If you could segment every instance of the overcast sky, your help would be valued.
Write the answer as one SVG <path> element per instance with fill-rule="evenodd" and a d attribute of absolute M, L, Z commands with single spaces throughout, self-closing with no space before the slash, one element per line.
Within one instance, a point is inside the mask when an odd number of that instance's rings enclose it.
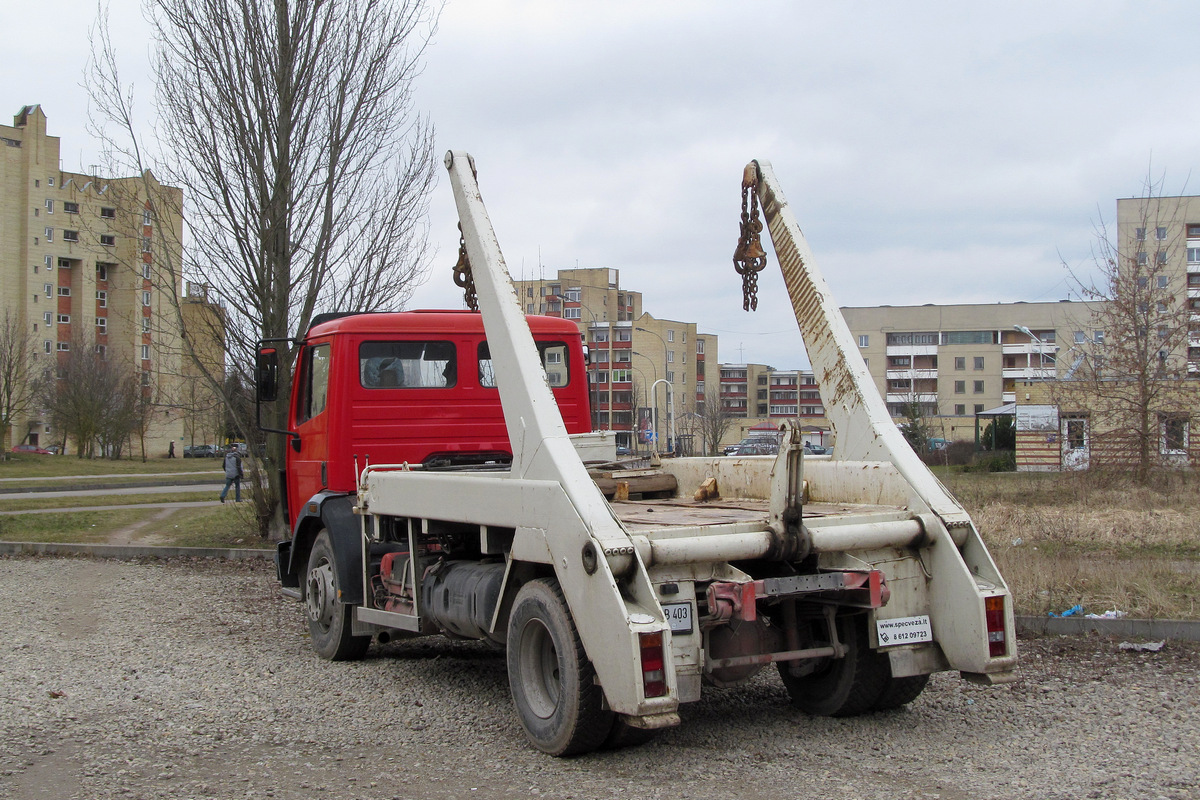
<path fill-rule="evenodd" d="M 474 154 L 485 201 L 514 279 L 574 266 L 619 268 L 623 287 L 644 292 L 644 309 L 659 317 L 691 321 L 720 336 L 720 359 L 795 368 L 806 363 L 773 254 L 760 285 L 760 311 L 746 315 L 731 258 L 737 235 L 741 169 L 751 159 L 770 160 L 840 306 L 1063 299 L 1071 292 L 1062 260 L 1085 265 L 1098 219 L 1115 217 L 1115 198 L 1140 194 L 1149 168 L 1171 194 L 1196 192 L 1200 106 L 1190 91 L 1200 83 L 1200 4 L 1193 2 L 882 3 L 448 0 L 419 85 L 417 101 L 436 127 L 439 151 L 462 149 Z M 43 0 L 35 4 L 5 3 L 0 113 L 15 114 L 25 103 L 42 103 L 69 171 L 97 161 L 84 125 L 88 102 L 82 83 L 93 3 Z M 432 275 L 416 294 L 415 307 L 462 307 L 449 273 L 458 249 L 453 202 L 444 176 L 432 197 L 431 231 L 440 251 Z M 113 26 L 148 113 L 150 86 L 137 72 L 147 50 L 138 2 L 113 0 Z"/>

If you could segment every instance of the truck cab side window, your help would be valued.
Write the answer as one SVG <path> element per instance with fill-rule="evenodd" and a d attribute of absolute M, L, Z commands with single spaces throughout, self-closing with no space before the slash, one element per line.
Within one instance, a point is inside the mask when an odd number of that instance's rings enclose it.
<path fill-rule="evenodd" d="M 457 384 L 456 350 L 453 343 L 448 341 L 393 341 L 389 342 L 364 342 L 359 345 L 360 383 L 363 388 L 374 389 L 451 388 Z"/>
<path fill-rule="evenodd" d="M 564 342 L 540 342 L 536 342 L 549 386 L 553 388 L 566 387 L 569 382 L 568 359 L 569 350 Z M 494 367 L 486 340 L 478 345 L 478 365 L 480 385 L 485 388 L 496 388 Z"/>
<path fill-rule="evenodd" d="M 297 423 L 305 422 L 321 414 L 326 409 L 328 392 L 330 357 L 330 345 L 324 344 L 306 349 L 303 364 L 303 393 L 302 402 L 297 414 Z"/>

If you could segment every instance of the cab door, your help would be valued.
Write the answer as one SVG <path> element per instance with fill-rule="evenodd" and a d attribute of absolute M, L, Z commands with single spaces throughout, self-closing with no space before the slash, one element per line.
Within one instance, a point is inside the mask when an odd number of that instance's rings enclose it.
<path fill-rule="evenodd" d="M 293 407 L 293 428 L 299 438 L 292 438 L 289 448 L 288 506 L 292 514 L 292 524 L 308 500 L 327 485 L 331 415 L 329 399 L 332 349 L 330 341 L 317 341 L 304 347 L 298 360 L 299 372 Z"/>

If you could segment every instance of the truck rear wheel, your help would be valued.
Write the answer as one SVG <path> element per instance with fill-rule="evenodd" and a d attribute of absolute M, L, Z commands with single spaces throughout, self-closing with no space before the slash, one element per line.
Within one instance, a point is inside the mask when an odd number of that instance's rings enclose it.
<path fill-rule="evenodd" d="M 362 658 L 369 646 L 372 637 L 351 635 L 353 607 L 338 600 L 339 584 L 335 556 L 328 531 L 322 530 L 317 536 L 309 557 L 304 585 L 304 599 L 311 644 L 315 652 L 323 658 L 334 661 L 355 660 Z"/>
<path fill-rule="evenodd" d="M 880 711 L 893 710 L 909 703 L 916 699 L 922 692 L 927 684 L 930 677 L 927 673 L 913 676 L 899 678 L 889 677 L 886 682 L 883 693 L 873 706 L 873 710 Z"/>
<path fill-rule="evenodd" d="M 507 662 L 510 688 L 519 718 L 529 740 L 538 749 L 553 756 L 567 756 L 589 752 L 601 746 L 613 727 L 614 714 L 603 709 L 602 690 L 596 685 L 594 668 L 585 653 L 558 583 L 552 579 L 539 579 L 525 584 L 517 594 L 510 617 L 507 634 Z"/>
<path fill-rule="evenodd" d="M 807 713 L 818 716 L 854 716 L 873 709 L 884 693 L 890 674 L 887 657 L 871 650 L 868 642 L 865 615 L 838 617 L 838 637 L 847 649 L 845 657 L 822 659 L 810 674 L 795 677 L 790 671 L 788 662 L 778 662 L 778 670 L 794 706 Z"/>

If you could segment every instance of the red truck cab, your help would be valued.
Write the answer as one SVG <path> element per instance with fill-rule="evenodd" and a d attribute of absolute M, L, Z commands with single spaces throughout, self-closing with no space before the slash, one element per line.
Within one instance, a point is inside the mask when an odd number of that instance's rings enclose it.
<path fill-rule="evenodd" d="M 409 463 L 434 468 L 508 461 L 512 453 L 480 314 L 466 311 L 411 311 L 405 312 L 332 315 L 315 320 L 298 351 L 287 428 L 292 434 L 286 463 L 286 504 L 289 526 L 295 532 L 306 505 L 319 494 L 352 494 L 356 488 L 355 465 Z M 569 434 L 591 431 L 587 377 L 581 337 L 573 321 L 530 315 L 528 321 Z"/>

